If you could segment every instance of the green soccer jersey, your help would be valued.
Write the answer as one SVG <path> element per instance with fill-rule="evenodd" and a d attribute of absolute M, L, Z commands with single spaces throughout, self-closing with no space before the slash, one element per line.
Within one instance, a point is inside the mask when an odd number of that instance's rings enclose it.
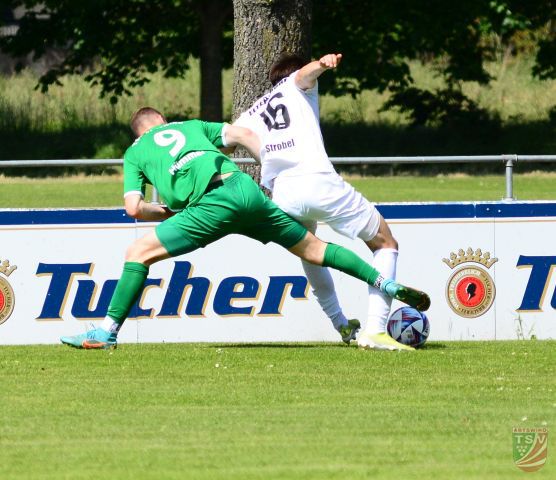
<path fill-rule="evenodd" d="M 182 210 L 189 205 L 197 203 L 205 191 L 213 175 L 217 173 L 227 173 L 239 170 L 235 164 L 217 149 L 226 145 L 223 137 L 224 123 L 214 123 L 197 120 L 189 121 L 168 123 L 150 129 L 137 139 L 126 151 L 124 157 L 124 195 L 131 193 L 145 193 L 145 184 L 150 183 L 157 189 L 169 208 L 174 211 Z"/>

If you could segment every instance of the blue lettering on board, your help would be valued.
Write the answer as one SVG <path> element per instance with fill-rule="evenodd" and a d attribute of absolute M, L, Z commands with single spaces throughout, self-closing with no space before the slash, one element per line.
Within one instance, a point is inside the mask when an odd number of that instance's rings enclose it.
<path fill-rule="evenodd" d="M 551 273 L 556 264 L 556 256 L 528 256 L 520 255 L 516 267 L 531 267 L 531 272 L 529 278 L 522 300 L 521 304 L 517 311 L 542 311 L 542 304 L 550 279 Z M 556 309 L 556 289 L 553 293 L 551 301 L 551 307 Z"/>
<path fill-rule="evenodd" d="M 69 304 L 74 278 L 78 275 L 92 276 L 93 263 L 73 264 L 53 264 L 39 263 L 36 276 L 50 276 L 50 281 L 40 314 L 36 320 L 62 320 L 66 304 L 70 306 L 71 315 L 78 319 L 103 318 L 106 314 L 118 280 L 111 279 L 105 280 L 100 291 L 96 282 L 90 279 L 77 279 L 77 286 L 73 300 Z M 180 317 L 184 298 L 188 292 L 189 296 L 185 310 L 185 316 L 203 316 L 213 283 L 206 277 L 192 277 L 193 265 L 186 261 L 174 261 L 174 268 L 157 316 L 154 307 L 141 305 L 143 295 L 136 301 L 130 312 L 129 318 Z M 216 290 L 213 301 L 213 311 L 220 316 L 235 316 L 254 315 L 261 292 L 261 284 L 256 278 L 245 276 L 234 276 L 222 279 Z M 288 289 L 291 299 L 307 299 L 308 282 L 305 276 L 271 276 L 258 315 L 282 315 L 282 308 Z M 162 287 L 163 279 L 147 278 L 143 292 L 150 287 Z M 250 305 L 234 306 L 235 301 L 250 301 Z"/>
<path fill-rule="evenodd" d="M 216 292 L 213 307 L 216 314 L 223 316 L 252 316 L 255 307 L 252 304 L 251 306 L 237 307 L 232 305 L 233 300 L 237 299 L 246 300 L 257 300 L 260 290 L 260 284 L 256 279 L 244 276 L 237 277 L 231 277 L 223 279 Z M 241 289 L 236 288 L 241 285 Z"/>

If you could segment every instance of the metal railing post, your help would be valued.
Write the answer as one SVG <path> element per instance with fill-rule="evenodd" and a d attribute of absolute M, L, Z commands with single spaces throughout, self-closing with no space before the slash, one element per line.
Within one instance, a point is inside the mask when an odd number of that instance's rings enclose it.
<path fill-rule="evenodd" d="M 512 201 L 516 199 L 513 192 L 513 169 L 518 160 L 522 163 L 533 162 L 556 162 L 556 155 L 528 155 L 506 154 L 504 155 L 448 156 L 411 156 L 389 157 L 329 157 L 333 164 L 353 165 L 378 164 L 414 164 L 437 163 L 468 163 L 487 162 L 491 163 L 505 161 L 505 195 L 501 200 Z M 44 167 L 48 168 L 53 167 L 112 166 L 123 166 L 123 159 L 62 159 L 58 160 L 0 160 L 0 172 L 5 168 L 22 167 L 27 168 Z M 256 163 L 252 158 L 234 158 L 233 161 L 237 163 Z M 152 203 L 160 203 L 159 192 L 153 188 L 152 193 Z"/>
<path fill-rule="evenodd" d="M 158 204 L 160 203 L 160 199 L 159 194 L 157 189 L 153 187 L 152 192 L 151 204 Z"/>
<path fill-rule="evenodd" d="M 502 199 L 505 201 L 511 201 L 515 200 L 513 193 L 513 170 L 514 162 L 518 163 L 517 162 L 518 157 L 515 153 L 511 155 L 504 155 L 505 161 L 505 178 L 506 190 L 505 197 Z"/>

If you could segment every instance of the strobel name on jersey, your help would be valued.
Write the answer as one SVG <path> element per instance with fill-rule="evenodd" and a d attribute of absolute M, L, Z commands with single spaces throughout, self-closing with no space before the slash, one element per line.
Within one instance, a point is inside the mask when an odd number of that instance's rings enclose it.
<path fill-rule="evenodd" d="M 279 142 L 281 143 L 275 144 L 266 144 L 265 147 L 265 151 L 268 152 L 272 152 L 279 151 L 284 149 L 291 148 L 295 146 L 295 142 L 294 139 L 288 139 L 290 140 Z"/>

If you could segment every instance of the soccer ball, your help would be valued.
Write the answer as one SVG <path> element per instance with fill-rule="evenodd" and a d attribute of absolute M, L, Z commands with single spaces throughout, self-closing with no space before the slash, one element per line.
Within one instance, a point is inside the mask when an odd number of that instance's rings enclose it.
<path fill-rule="evenodd" d="M 387 324 L 387 331 L 390 336 L 400 343 L 414 347 L 422 346 L 426 341 L 429 335 L 430 325 L 427 316 L 423 313 L 411 307 L 402 307 L 392 313 Z"/>

